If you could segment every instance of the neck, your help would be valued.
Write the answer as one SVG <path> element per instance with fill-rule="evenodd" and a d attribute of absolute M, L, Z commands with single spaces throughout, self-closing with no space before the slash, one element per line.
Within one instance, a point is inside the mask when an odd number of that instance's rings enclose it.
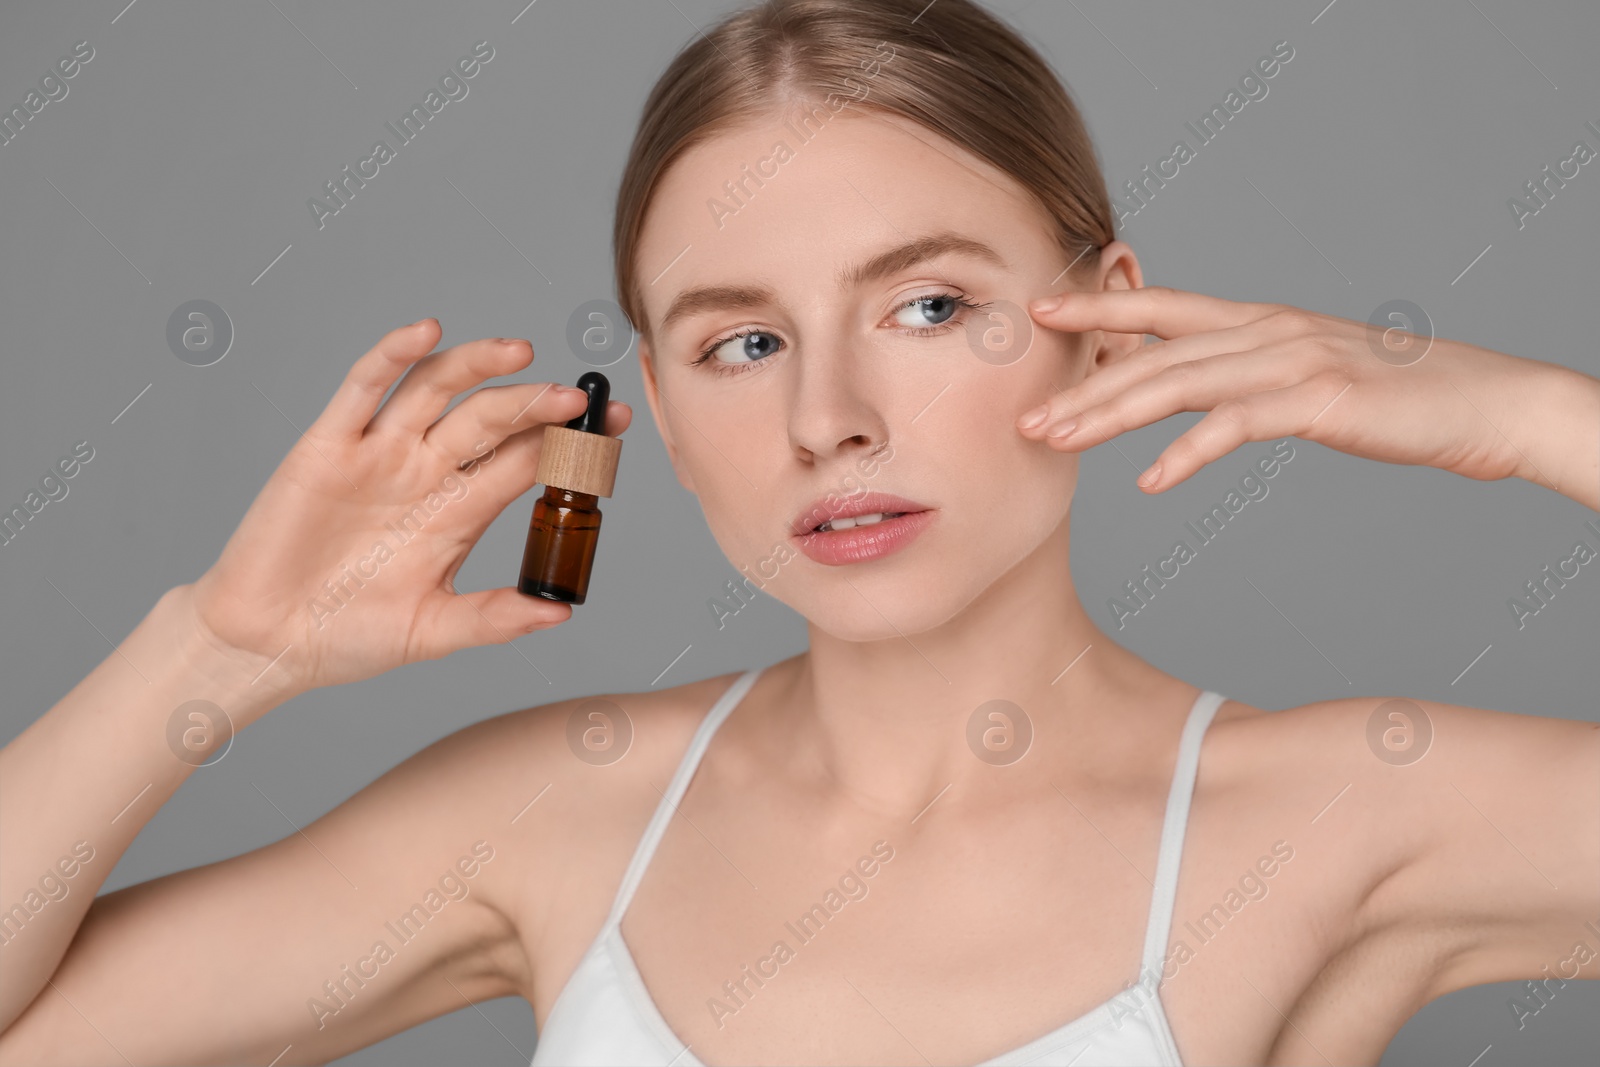
<path fill-rule="evenodd" d="M 799 773 L 828 784 L 864 808 L 886 815 L 913 817 L 945 789 L 944 801 L 967 785 L 994 784 L 997 770 L 1016 768 L 1011 781 L 1032 780 L 1051 737 L 1062 739 L 1064 723 L 1077 740 L 1127 702 L 1125 696 L 1160 673 L 1109 639 L 1091 621 L 1077 598 L 1070 572 L 1068 522 L 1065 518 L 1056 532 L 954 616 L 930 630 L 867 641 L 842 640 L 810 625 L 810 651 L 787 662 L 784 742 Z M 1030 726 L 1033 739 L 1025 755 L 1015 760 L 1017 741 Z M 1018 716 L 994 701 L 1007 701 L 1023 712 Z"/>

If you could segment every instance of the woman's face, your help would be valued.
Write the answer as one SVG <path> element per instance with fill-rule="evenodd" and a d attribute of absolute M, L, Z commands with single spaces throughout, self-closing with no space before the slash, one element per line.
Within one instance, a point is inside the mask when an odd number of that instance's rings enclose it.
<path fill-rule="evenodd" d="M 679 480 L 698 497 L 716 542 L 740 572 L 831 635 L 865 641 L 924 631 L 951 618 L 1062 526 L 1074 492 L 1078 459 L 1020 435 L 1016 417 L 1082 377 L 1098 335 L 1067 335 L 1030 324 L 1027 302 L 1073 285 L 1043 209 L 1001 172 L 930 131 L 895 117 L 818 110 L 824 121 L 801 132 L 781 117 L 716 137 L 677 160 L 658 187 L 642 232 L 637 264 L 650 337 L 643 345 L 646 394 Z M 817 501 L 847 503 L 870 491 L 892 494 L 930 511 L 910 524 L 916 535 L 888 554 L 845 564 L 804 553 L 791 525 Z M 884 259 L 885 253 L 932 238 L 959 238 L 970 245 Z"/>

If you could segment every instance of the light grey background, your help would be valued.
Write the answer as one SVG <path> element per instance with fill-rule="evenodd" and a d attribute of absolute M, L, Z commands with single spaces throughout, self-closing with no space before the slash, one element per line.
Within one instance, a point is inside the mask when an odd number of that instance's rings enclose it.
<path fill-rule="evenodd" d="M 0 504 L 9 509 L 81 439 L 96 455 L 15 542 L 0 547 L 6 740 L 76 685 L 170 586 L 194 580 L 212 561 L 256 492 L 359 354 L 390 328 L 436 314 L 449 344 L 481 336 L 529 336 L 539 357 L 519 379 L 572 381 L 585 368 L 563 340 L 570 311 L 611 293 L 610 238 L 616 184 L 645 94 L 676 50 L 735 4 L 697 0 L 463 0 L 442 4 L 113 1 L 80 4 L 8 3 L 0 17 L 0 104 L 9 109 L 81 39 L 96 56 L 0 155 L 0 314 L 5 328 L 0 417 Z M 1302 306 L 1361 320 L 1391 298 L 1420 304 L 1440 335 L 1594 372 L 1600 163 L 1589 164 L 1520 232 L 1505 202 L 1600 123 L 1600 12 L 1593 4 L 1499 0 L 1181 4 L 994 2 L 1052 61 L 1083 109 L 1113 189 L 1159 158 L 1280 39 L 1296 54 L 1255 100 L 1125 228 L 1151 283 Z M 1335 696 L 1387 693 L 1595 721 L 1600 573 L 1589 567 L 1519 632 L 1506 602 L 1585 534 L 1586 509 L 1544 488 L 1368 462 L 1297 440 L 1294 461 L 1116 638 L 1175 676 L 1269 709 Z M 108 881 L 108 890 L 259 847 L 312 820 L 427 743 L 491 714 L 576 694 L 669 685 L 783 658 L 803 646 L 803 620 L 765 596 L 717 629 L 707 603 L 735 573 L 669 469 L 630 358 L 610 370 L 616 397 L 636 406 L 588 602 L 559 629 L 300 698 L 248 729 L 223 761 L 196 773 L 134 843 Z M 1271 447 L 1252 442 L 1169 492 L 1147 498 L 1132 480 L 1198 414 L 1182 414 L 1088 452 L 1074 513 L 1075 573 L 1085 604 L 1112 628 L 1103 604 Z M 1574 982 L 1519 1033 L 1507 1003 L 1515 984 L 1467 989 L 1424 1008 L 1390 1046 L 1384 1065 L 1567 1062 L 1593 1051 L 1600 988 Z M 346 1058 L 346 1063 L 526 1063 L 536 1041 L 530 1008 L 510 998 L 464 1009 Z M 463 100 L 452 102 L 320 232 L 305 205 L 480 39 L 496 50 Z M 169 313 L 192 298 L 219 303 L 237 331 L 227 358 L 202 369 L 178 361 L 165 342 Z M 533 494 L 507 508 L 461 570 L 460 589 L 513 583 Z"/>

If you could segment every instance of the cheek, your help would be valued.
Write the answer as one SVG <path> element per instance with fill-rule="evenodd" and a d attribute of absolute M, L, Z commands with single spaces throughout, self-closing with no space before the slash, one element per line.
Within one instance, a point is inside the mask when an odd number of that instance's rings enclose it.
<path fill-rule="evenodd" d="M 959 395 L 964 399 L 948 408 L 933 435 L 919 434 L 920 443 L 934 451 L 941 469 L 949 472 L 947 484 L 964 522 L 975 524 L 969 536 L 981 530 L 984 537 L 997 537 L 992 551 L 997 565 L 1005 568 L 1045 540 L 1066 517 L 1076 488 L 1080 454 L 1060 452 L 1046 443 L 1026 438 L 1016 427 L 1016 418 L 1076 379 L 1073 350 L 1067 337 L 1035 337 L 1033 348 L 1017 363 L 1005 368 L 986 368 L 973 377 Z M 933 413 L 932 409 L 914 425 L 922 427 Z M 1005 523 L 995 521 L 1003 513 Z"/>
<path fill-rule="evenodd" d="M 935 406 L 915 422 L 919 428 L 947 401 L 956 400 L 941 413 L 939 430 L 940 450 L 952 464 L 984 472 L 989 481 L 1006 482 L 1020 491 L 1048 492 L 1065 478 L 1076 476 L 1076 453 L 1061 453 L 1045 443 L 1027 438 L 1015 427 L 1019 415 L 1051 399 L 1058 391 L 1078 381 L 1076 353 L 1069 338 L 1055 333 L 1033 337 L 1029 352 L 1016 362 L 1003 367 L 975 365 Z"/>
<path fill-rule="evenodd" d="M 983 411 L 972 405 L 944 427 L 934 448 L 947 475 L 947 486 L 965 495 L 975 514 L 987 523 L 994 518 L 993 508 L 1004 508 L 1008 524 L 1021 535 L 1037 542 L 1065 516 L 1077 481 L 1078 454 L 1060 452 L 1045 443 L 1028 439 L 1015 428 L 1015 418 L 1028 404 L 1022 400 L 1007 399 Z"/>

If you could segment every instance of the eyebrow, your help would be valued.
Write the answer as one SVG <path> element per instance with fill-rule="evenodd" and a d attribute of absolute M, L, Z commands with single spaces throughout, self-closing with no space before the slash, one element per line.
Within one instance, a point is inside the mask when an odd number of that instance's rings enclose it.
<path fill-rule="evenodd" d="M 839 289 L 847 289 L 898 273 L 926 261 L 945 255 L 964 255 L 1004 268 L 1007 264 L 1001 255 L 987 244 L 955 232 L 941 231 L 911 240 L 886 250 L 861 263 L 842 269 L 835 277 Z M 705 311 L 759 306 L 777 302 L 777 295 L 772 289 L 762 286 L 738 285 L 710 285 L 690 288 L 678 294 L 663 317 L 661 329 L 664 333 L 674 322 Z"/>

